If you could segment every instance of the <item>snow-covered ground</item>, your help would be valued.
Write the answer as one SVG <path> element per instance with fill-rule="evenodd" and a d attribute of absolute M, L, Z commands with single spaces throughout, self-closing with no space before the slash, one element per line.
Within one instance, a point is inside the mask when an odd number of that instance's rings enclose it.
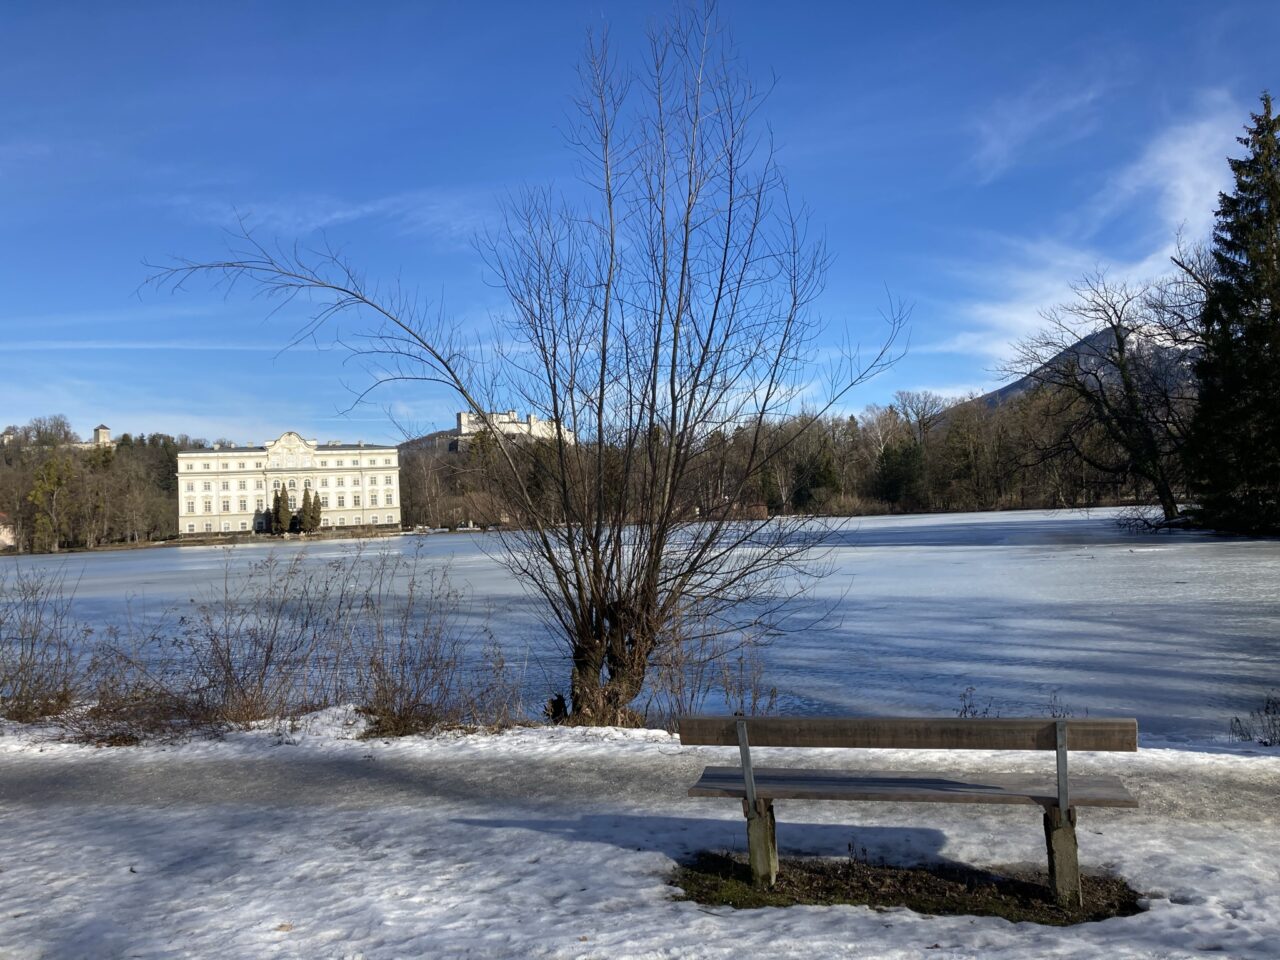
<path fill-rule="evenodd" d="M 1139 811 L 1082 810 L 1079 837 L 1084 868 L 1116 871 L 1151 897 L 1145 913 L 1061 930 L 988 918 L 938 917 L 854 907 L 809 907 L 738 912 L 673 901 L 665 880 L 676 859 L 699 848 L 742 849 L 745 830 L 733 803 L 684 796 L 701 765 L 729 759 L 723 748 L 685 748 L 660 731 L 525 729 L 502 734 L 360 742 L 350 713 L 331 709 L 287 735 L 263 731 L 168 747 L 100 749 L 48 742 L 35 732 L 7 724 L 0 739 L 0 953 L 7 960 L 82 958 L 737 958 L 1152 958 L 1215 956 L 1275 960 L 1280 945 L 1280 750 L 1148 746 L 1135 755 L 1078 755 L 1076 770 L 1122 774 L 1143 803 Z M 1040 817 L 1034 808 L 779 802 L 779 841 L 784 854 L 844 855 L 850 842 L 893 861 L 950 860 L 979 865 L 1044 862 Z M 790 762 L 946 770 L 1048 768 L 1051 754 L 1013 755 L 790 751 Z"/>
<path fill-rule="evenodd" d="M 1052 698 L 1076 714 L 1138 716 L 1143 732 L 1197 740 L 1224 736 L 1231 717 L 1260 706 L 1268 690 L 1280 687 L 1280 540 L 1228 539 L 1190 533 L 1139 535 L 1116 527 L 1113 512 L 1016 512 L 864 518 L 843 523 L 827 557 L 830 573 L 798 609 L 796 623 L 827 613 L 822 622 L 778 639 L 765 653 L 765 683 L 777 686 L 783 712 L 876 715 L 951 715 L 966 687 L 974 687 L 977 704 L 1008 716 L 1042 714 Z M 273 552 L 286 557 L 302 550 L 308 563 L 322 564 L 352 549 L 351 543 L 166 548 L 51 557 L 0 559 L 0 572 L 18 566 L 59 571 L 75 590 L 78 616 L 98 626 L 190 607 L 190 600 L 219 589 L 228 565 L 242 571 Z M 541 626 L 533 603 L 489 553 L 497 546 L 484 534 L 394 538 L 365 546 L 419 554 L 426 564 L 448 564 L 453 582 L 469 587 L 473 615 L 484 614 L 512 664 L 526 664 L 526 702 L 540 705 L 569 672 L 560 649 Z"/>

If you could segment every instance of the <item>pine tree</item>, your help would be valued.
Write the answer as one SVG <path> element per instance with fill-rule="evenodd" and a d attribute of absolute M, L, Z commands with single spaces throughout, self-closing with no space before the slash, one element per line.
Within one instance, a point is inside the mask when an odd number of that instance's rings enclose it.
<path fill-rule="evenodd" d="M 313 494 L 311 504 L 310 527 L 311 531 L 316 531 L 321 527 L 322 515 L 322 511 L 321 500 L 319 494 Z"/>
<path fill-rule="evenodd" d="M 305 488 L 303 497 L 299 514 L 299 525 L 301 532 L 306 533 L 312 532 L 314 528 L 312 525 L 313 501 L 311 489 Z"/>
<path fill-rule="evenodd" d="M 287 499 L 282 490 L 276 490 L 273 500 L 271 523 L 272 533 L 279 535 L 288 532 L 290 524 L 290 514 Z"/>
<path fill-rule="evenodd" d="M 1189 469 L 1202 523 L 1215 529 L 1251 533 L 1280 532 L 1280 118 L 1273 116 L 1271 96 L 1262 95 L 1262 108 L 1238 142 L 1248 149 L 1245 158 L 1228 160 L 1236 183 L 1232 194 L 1220 193 L 1212 249 L 1216 274 L 1202 314 L 1205 346 L 1196 370 L 1200 380 L 1200 396 L 1189 445 Z"/>

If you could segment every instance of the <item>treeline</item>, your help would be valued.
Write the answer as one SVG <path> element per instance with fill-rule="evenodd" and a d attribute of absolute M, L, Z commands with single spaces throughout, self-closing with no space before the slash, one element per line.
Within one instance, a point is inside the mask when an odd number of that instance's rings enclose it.
<path fill-rule="evenodd" d="M 1153 484 L 1132 470 L 1106 469 L 1125 457 L 1103 430 L 1079 437 L 1078 449 L 1063 444 L 1057 418 L 1063 401 L 1056 390 L 1028 388 L 1008 398 L 972 397 L 960 401 L 927 391 L 899 391 L 889 405 L 871 405 L 858 415 L 845 417 L 799 416 L 771 427 L 766 436 L 737 432 L 715 432 L 702 442 L 699 467 L 685 492 L 686 516 L 709 516 L 727 508 L 751 516 L 795 514 L 854 515 L 887 513 L 1080 507 L 1152 501 Z M 491 487 L 493 444 L 479 438 L 454 450 L 429 443 L 406 446 L 401 453 L 402 514 L 406 523 L 438 528 L 516 522 L 508 500 Z M 771 453 L 766 471 L 744 487 L 741 476 L 753 445 L 765 445 Z M 551 443 L 521 445 L 532 476 L 556 454 Z M 554 503 L 544 506 L 554 516 Z"/>
<path fill-rule="evenodd" d="M 0 448 L 0 512 L 11 527 L 18 552 L 53 552 L 69 548 L 94 548 L 109 544 L 164 540 L 177 535 L 177 454 L 180 450 L 206 447 L 205 441 L 184 436 L 122 434 L 111 447 L 82 444 L 65 416 L 37 417 L 24 426 L 9 426 L 3 430 L 5 441 Z"/>

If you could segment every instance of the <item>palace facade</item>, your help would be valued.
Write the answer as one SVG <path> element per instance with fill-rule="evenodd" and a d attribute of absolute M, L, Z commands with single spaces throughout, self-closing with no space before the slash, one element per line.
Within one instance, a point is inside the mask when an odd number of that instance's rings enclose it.
<path fill-rule="evenodd" d="M 321 528 L 400 527 L 399 453 L 395 447 L 310 441 L 293 432 L 258 446 L 216 445 L 210 449 L 182 451 L 178 455 L 178 529 L 182 536 L 265 531 L 276 490 L 288 498 L 290 511 L 297 512 L 307 489 L 321 501 Z"/>

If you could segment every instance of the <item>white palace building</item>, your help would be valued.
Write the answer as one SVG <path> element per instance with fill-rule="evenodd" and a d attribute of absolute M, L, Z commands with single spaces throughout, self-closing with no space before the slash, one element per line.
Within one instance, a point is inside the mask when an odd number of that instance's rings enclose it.
<path fill-rule="evenodd" d="M 266 514 L 271 508 L 276 489 L 287 496 L 291 511 L 299 509 L 306 489 L 321 500 L 321 528 L 366 527 L 400 527 L 399 453 L 395 447 L 310 441 L 293 432 L 288 432 L 260 447 L 225 445 L 208 449 L 183 451 L 178 454 L 179 530 L 183 536 L 251 532 L 267 530 Z"/>

